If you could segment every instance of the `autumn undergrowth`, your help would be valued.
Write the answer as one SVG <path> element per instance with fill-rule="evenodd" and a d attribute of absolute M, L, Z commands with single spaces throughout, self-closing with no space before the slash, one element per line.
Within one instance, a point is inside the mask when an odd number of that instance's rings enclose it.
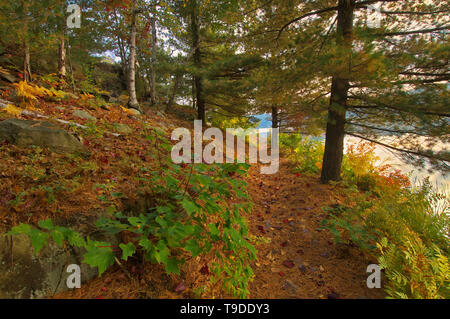
<path fill-rule="evenodd" d="M 208 257 L 209 263 L 207 273 L 211 272 L 211 287 L 219 286 L 227 293 L 235 297 L 245 298 L 249 294 L 248 284 L 254 275 L 249 263 L 256 258 L 256 250 L 248 239 L 248 231 L 245 216 L 251 209 L 252 205 L 246 191 L 246 184 L 240 177 L 246 174 L 249 166 L 244 164 L 207 165 L 201 164 L 187 164 L 175 165 L 170 158 L 171 143 L 165 138 L 165 132 L 154 129 L 147 139 L 154 147 L 148 156 L 152 158 L 152 165 L 147 165 L 143 162 L 139 170 L 138 178 L 141 186 L 137 191 L 145 196 L 152 205 L 147 211 L 121 211 L 114 200 L 96 224 L 97 230 L 108 238 L 118 238 L 122 241 L 116 246 L 111 242 L 95 240 L 78 232 L 72 228 L 55 225 L 51 219 L 41 220 L 36 226 L 22 223 L 12 228 L 9 235 L 25 234 L 30 237 L 36 254 L 52 241 L 61 247 L 69 246 L 85 248 L 84 262 L 93 267 L 98 267 L 99 276 L 120 260 L 127 261 L 133 259 L 164 265 L 167 274 L 178 274 L 188 258 L 200 256 Z M 104 200 L 122 195 L 109 194 L 113 196 L 104 196 Z M 105 186 L 103 191 L 114 190 Z"/>
<path fill-rule="evenodd" d="M 393 170 L 389 165 L 378 166 L 378 159 L 375 154 L 375 145 L 368 143 L 362 143 L 349 146 L 344 157 L 342 168 L 342 181 L 334 184 L 341 187 L 335 187 L 343 201 L 338 205 L 322 208 L 328 215 L 322 222 L 322 227 L 329 230 L 334 236 L 337 243 L 356 245 L 376 258 L 380 267 L 383 269 L 388 282 L 384 287 L 388 298 L 445 299 L 450 297 L 449 234 L 449 222 L 450 212 L 448 198 L 434 190 L 427 180 L 419 187 L 412 187 L 407 177 L 397 170 Z M 296 171 L 311 174 L 319 174 L 323 152 L 323 144 L 298 135 L 281 136 L 282 148 L 296 166 Z"/>

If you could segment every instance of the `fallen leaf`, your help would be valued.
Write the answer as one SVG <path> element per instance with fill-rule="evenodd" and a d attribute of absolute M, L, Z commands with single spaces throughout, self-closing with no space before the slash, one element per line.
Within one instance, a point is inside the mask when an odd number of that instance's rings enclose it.
<path fill-rule="evenodd" d="M 184 292 L 182 291 L 186 290 L 186 286 L 185 286 L 184 282 L 180 282 L 175 289 L 175 292 Z"/>
<path fill-rule="evenodd" d="M 287 260 L 283 262 L 283 265 L 288 268 L 293 268 L 294 266 L 294 262 L 290 260 Z"/>

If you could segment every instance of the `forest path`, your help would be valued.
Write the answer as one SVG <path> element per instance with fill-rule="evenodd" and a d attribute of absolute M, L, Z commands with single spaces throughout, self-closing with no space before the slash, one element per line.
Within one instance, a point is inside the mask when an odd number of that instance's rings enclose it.
<path fill-rule="evenodd" d="M 285 160 L 281 160 L 279 172 L 272 175 L 261 175 L 258 166 L 252 166 L 248 179 L 248 191 L 254 204 L 249 220 L 250 233 L 255 236 L 264 236 L 269 242 L 256 244 L 258 259 L 253 265 L 255 277 L 250 286 L 250 298 L 385 298 L 382 289 L 369 289 L 366 284 L 367 276 L 366 270 L 368 265 L 375 262 L 366 258 L 359 249 L 341 245 L 335 245 L 332 234 L 326 230 L 320 229 L 320 222 L 327 214 L 320 208 L 338 203 L 339 198 L 332 186 L 320 184 L 317 177 L 309 177 L 304 175 L 293 173 L 293 167 Z"/>
<path fill-rule="evenodd" d="M 326 215 L 321 208 L 339 203 L 338 190 L 332 186 L 320 184 L 317 177 L 293 173 L 293 167 L 285 160 L 281 160 L 279 172 L 272 175 L 262 175 L 257 164 L 252 166 L 246 179 L 248 185 L 247 189 L 253 201 L 253 210 L 248 216 L 250 235 L 259 237 L 256 243 L 259 258 L 251 264 L 255 275 L 249 287 L 249 298 L 271 299 L 308 298 L 384 298 L 383 289 L 369 289 L 366 285 L 367 275 L 366 270 L 368 265 L 376 262 L 364 256 L 358 248 L 334 244 L 333 237 L 327 230 L 320 229 L 320 222 Z M 134 298 L 197 298 L 192 289 L 208 282 L 208 276 L 202 275 L 200 269 L 208 259 L 201 262 L 192 260 L 184 271 L 182 276 L 167 276 L 162 266 L 155 265 L 142 268 L 127 266 L 133 278 L 128 278 L 126 272 L 116 265 L 102 276 L 82 285 L 81 289 L 64 292 L 52 297 L 57 298 L 117 298 L 121 299 Z M 181 293 L 175 291 L 180 281 L 188 288 Z M 212 298 L 207 294 L 204 298 Z"/>

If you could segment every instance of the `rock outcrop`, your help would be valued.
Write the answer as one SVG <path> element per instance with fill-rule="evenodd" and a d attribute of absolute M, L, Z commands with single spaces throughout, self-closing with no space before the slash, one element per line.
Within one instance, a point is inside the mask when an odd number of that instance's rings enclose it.
<path fill-rule="evenodd" d="M 48 148 L 57 153 L 73 153 L 78 152 L 83 153 L 87 153 L 87 150 L 79 140 L 69 133 L 52 123 L 45 121 L 22 120 L 13 118 L 11 118 L 0 122 L 0 140 L 2 141 L 6 140 L 11 143 L 20 147 L 26 147 L 32 145 L 38 146 L 44 148 Z"/>

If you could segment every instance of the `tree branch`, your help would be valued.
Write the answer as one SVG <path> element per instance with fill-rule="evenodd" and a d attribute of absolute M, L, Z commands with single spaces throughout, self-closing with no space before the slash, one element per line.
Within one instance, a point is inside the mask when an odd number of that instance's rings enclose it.
<path fill-rule="evenodd" d="M 445 163 L 449 159 L 441 158 L 438 156 L 434 156 L 430 154 L 420 152 L 411 150 L 407 150 L 398 148 L 378 141 L 370 138 L 364 137 L 360 135 L 349 132 L 344 132 L 348 135 L 352 136 L 371 142 L 382 146 L 395 151 L 400 152 L 406 153 L 417 156 L 429 158 L 430 159 L 444 161 Z"/>
<path fill-rule="evenodd" d="M 449 28 L 449 26 L 442 26 L 444 27 L 439 27 L 431 29 L 415 30 L 411 31 L 397 32 L 393 32 L 377 34 L 375 35 L 379 36 L 400 36 L 416 34 L 421 34 L 432 33 L 434 32 L 448 30 Z"/>
<path fill-rule="evenodd" d="M 281 34 L 287 27 L 293 23 L 297 22 L 305 18 L 312 16 L 317 15 L 328 12 L 337 10 L 338 8 L 338 6 L 334 6 L 336 7 L 331 7 L 323 9 L 318 10 L 311 12 L 305 14 L 290 21 L 284 25 L 283 26 L 279 31 L 278 29 L 278 35 L 276 39 L 278 40 L 281 35 Z"/>

